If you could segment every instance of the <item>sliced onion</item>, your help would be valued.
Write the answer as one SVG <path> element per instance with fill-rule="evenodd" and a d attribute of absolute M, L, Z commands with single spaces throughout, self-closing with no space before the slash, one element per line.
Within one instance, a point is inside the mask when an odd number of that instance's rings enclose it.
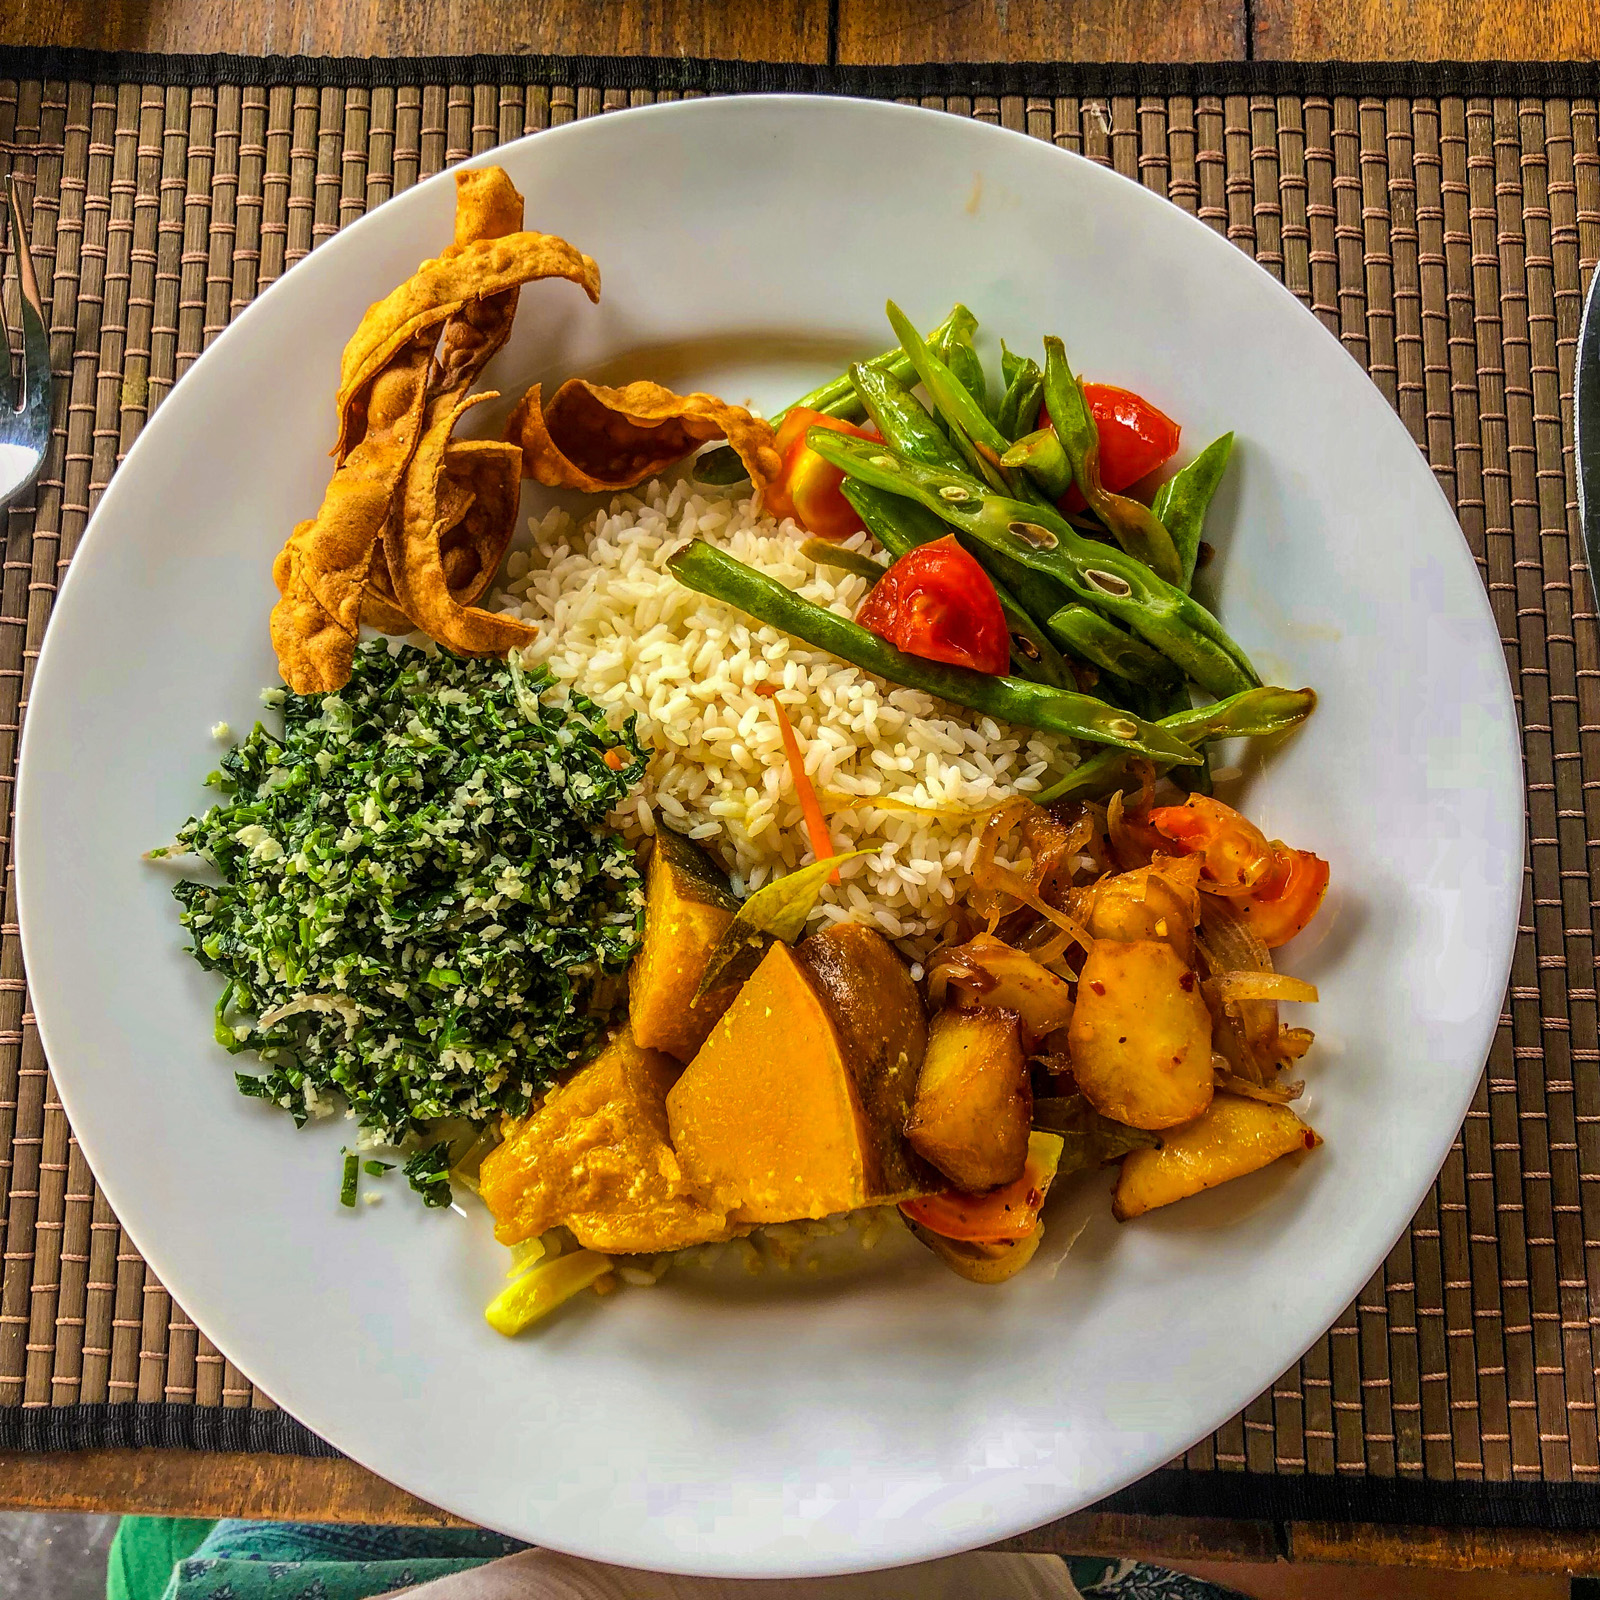
<path fill-rule="evenodd" d="M 1002 890 L 1033 910 L 1070 936 L 1073 942 L 1080 944 L 1086 952 L 1092 948 L 1095 941 L 1085 928 L 1066 913 L 1050 905 L 1039 896 L 1030 883 L 1012 870 L 996 865 L 991 869 L 994 883 Z"/>
<path fill-rule="evenodd" d="M 1275 1000 L 1224 999 L 1211 982 L 1203 986 L 1216 1024 L 1215 1042 L 1237 1074 L 1253 1082 L 1268 1083 L 1277 1069 L 1279 1022 Z M 1272 957 L 1263 943 L 1225 900 L 1209 895 L 1201 895 L 1201 928 L 1197 942 L 1210 974 L 1273 974 Z"/>
<path fill-rule="evenodd" d="M 1151 858 L 1151 851 L 1141 849 L 1126 821 L 1122 792 L 1118 791 L 1110 799 L 1107 806 L 1107 831 L 1112 853 L 1118 865 L 1124 870 L 1131 870 L 1148 864 Z"/>
<path fill-rule="evenodd" d="M 995 878 L 999 871 L 995 859 L 1000 842 L 1014 830 L 1035 807 L 1028 799 L 1015 799 L 991 810 L 982 827 L 972 873 L 972 889 L 968 898 L 974 909 L 982 917 L 995 921 L 1013 908 L 1004 902 L 1004 894 Z"/>
<path fill-rule="evenodd" d="M 927 986 L 930 1005 L 937 1010 L 943 1003 L 949 988 L 953 987 L 979 996 L 997 986 L 997 980 L 978 963 L 968 948 L 964 946 L 946 947 L 935 954 L 928 965 Z"/>
<path fill-rule="evenodd" d="M 1319 998 L 1317 988 L 1305 981 L 1283 974 L 1252 971 L 1229 971 L 1219 973 L 1213 972 L 1211 981 L 1222 1002 L 1259 1001 L 1269 1000 L 1282 1002 L 1315 1003 Z"/>
<path fill-rule="evenodd" d="M 1278 1048 L 1281 1059 L 1287 1062 L 1298 1061 L 1308 1052 L 1314 1040 L 1314 1035 L 1311 1030 L 1303 1028 L 1287 1028 L 1280 1031 L 1278 1042 Z"/>
<path fill-rule="evenodd" d="M 1240 1077 L 1230 1072 L 1218 1076 L 1216 1086 L 1219 1090 L 1270 1104 L 1285 1104 L 1300 1097 L 1306 1087 L 1303 1080 L 1281 1083 L 1260 1084 Z"/>

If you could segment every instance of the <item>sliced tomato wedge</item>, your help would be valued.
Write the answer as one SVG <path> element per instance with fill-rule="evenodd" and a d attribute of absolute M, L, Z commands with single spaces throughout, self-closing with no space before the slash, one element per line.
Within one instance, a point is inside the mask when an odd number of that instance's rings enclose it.
<path fill-rule="evenodd" d="M 1156 808 L 1149 813 L 1149 823 L 1182 853 L 1202 857 L 1200 888 L 1224 896 L 1268 949 L 1281 946 L 1309 925 L 1321 905 L 1330 881 L 1329 865 L 1313 853 L 1290 848 L 1279 841 L 1270 841 L 1238 812 L 1211 797 L 1193 794 L 1184 806 Z"/>
<path fill-rule="evenodd" d="M 905 653 L 994 675 L 1003 675 L 1009 663 L 1009 632 L 992 580 L 952 535 L 913 549 L 894 563 L 873 588 L 857 612 L 856 621 Z"/>
<path fill-rule="evenodd" d="M 1180 853 L 1202 856 L 1200 888 L 1229 896 L 1248 894 L 1265 881 L 1278 865 L 1278 851 L 1253 824 L 1232 808 L 1204 794 L 1192 794 L 1184 805 L 1151 809 L 1147 821 L 1160 835 L 1178 845 Z"/>
<path fill-rule="evenodd" d="M 1064 1141 L 1058 1134 L 1036 1131 L 1030 1134 L 1028 1154 L 1023 1174 L 1012 1183 L 980 1195 L 952 1189 L 900 1203 L 904 1216 L 942 1237 L 971 1242 L 1009 1242 L 1027 1237 L 1038 1224 L 1040 1210 L 1059 1166 Z"/>
<path fill-rule="evenodd" d="M 1311 852 L 1289 849 L 1279 844 L 1280 863 L 1275 873 L 1250 895 L 1233 903 L 1249 927 L 1269 950 L 1287 943 L 1313 920 L 1325 896 L 1330 880 L 1329 864 Z"/>
<path fill-rule="evenodd" d="M 806 433 L 815 426 L 878 442 L 882 439 L 874 427 L 863 427 L 798 406 L 786 414 L 773 442 L 783 464 L 777 479 L 766 489 L 765 508 L 779 520 L 789 516 L 814 536 L 839 541 L 863 530 L 861 521 L 840 490 L 845 475 L 806 445 Z"/>
<path fill-rule="evenodd" d="M 1084 394 L 1099 433 L 1101 482 L 1106 491 L 1118 494 L 1150 474 L 1178 452 L 1181 430 L 1178 424 L 1141 396 L 1113 385 L 1085 383 Z M 1059 503 L 1062 510 L 1081 512 L 1088 508 L 1075 483 Z M 1038 427 L 1050 426 L 1047 409 L 1041 408 Z"/>

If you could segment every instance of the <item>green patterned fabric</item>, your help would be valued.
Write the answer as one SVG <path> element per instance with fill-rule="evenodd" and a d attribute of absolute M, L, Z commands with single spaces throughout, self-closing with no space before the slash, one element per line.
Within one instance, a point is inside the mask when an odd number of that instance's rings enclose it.
<path fill-rule="evenodd" d="M 1085 1600 L 1248 1600 L 1237 1591 L 1193 1577 L 1131 1559 L 1068 1556 L 1066 1562 L 1071 1580 Z"/>
<path fill-rule="evenodd" d="M 467 1570 L 523 1548 L 521 1542 L 478 1529 L 421 1529 L 329 1524 L 299 1524 L 226 1520 L 212 1524 L 153 1518 L 124 1518 L 113 1545 L 107 1580 L 107 1600 L 365 1600 Z"/>
<path fill-rule="evenodd" d="M 112 1547 L 107 1580 L 107 1600 L 366 1600 L 474 1568 L 525 1547 L 518 1541 L 479 1529 L 420 1529 L 356 1525 L 275 1523 L 229 1520 L 214 1523 L 154 1518 L 124 1517 Z M 1083 1600 L 1246 1600 L 1238 1592 L 1132 1559 L 1068 1556 L 1065 1567 Z"/>

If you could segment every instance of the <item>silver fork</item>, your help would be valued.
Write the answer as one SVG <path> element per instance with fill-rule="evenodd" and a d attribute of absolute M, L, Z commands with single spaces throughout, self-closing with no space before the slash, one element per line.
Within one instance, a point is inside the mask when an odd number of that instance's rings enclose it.
<path fill-rule="evenodd" d="M 0 508 L 17 498 L 35 481 L 44 461 L 51 432 L 51 375 L 49 345 L 40 296 L 13 176 L 7 175 L 8 208 L 21 294 L 22 396 L 14 393 L 8 330 L 0 313 L 0 447 Z"/>

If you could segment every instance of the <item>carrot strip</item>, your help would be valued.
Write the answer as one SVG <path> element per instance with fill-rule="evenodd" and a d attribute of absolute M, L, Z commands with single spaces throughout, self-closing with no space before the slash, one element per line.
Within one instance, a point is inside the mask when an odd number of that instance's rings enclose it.
<path fill-rule="evenodd" d="M 783 707 L 776 697 L 776 691 L 768 685 L 758 685 L 755 691 L 771 701 L 774 710 L 814 856 L 817 861 L 824 861 L 833 857 L 836 853 L 824 813 L 814 787 L 804 767 L 802 753 L 792 726 Z M 831 884 L 839 884 L 840 878 L 837 867 L 828 877 Z"/>

